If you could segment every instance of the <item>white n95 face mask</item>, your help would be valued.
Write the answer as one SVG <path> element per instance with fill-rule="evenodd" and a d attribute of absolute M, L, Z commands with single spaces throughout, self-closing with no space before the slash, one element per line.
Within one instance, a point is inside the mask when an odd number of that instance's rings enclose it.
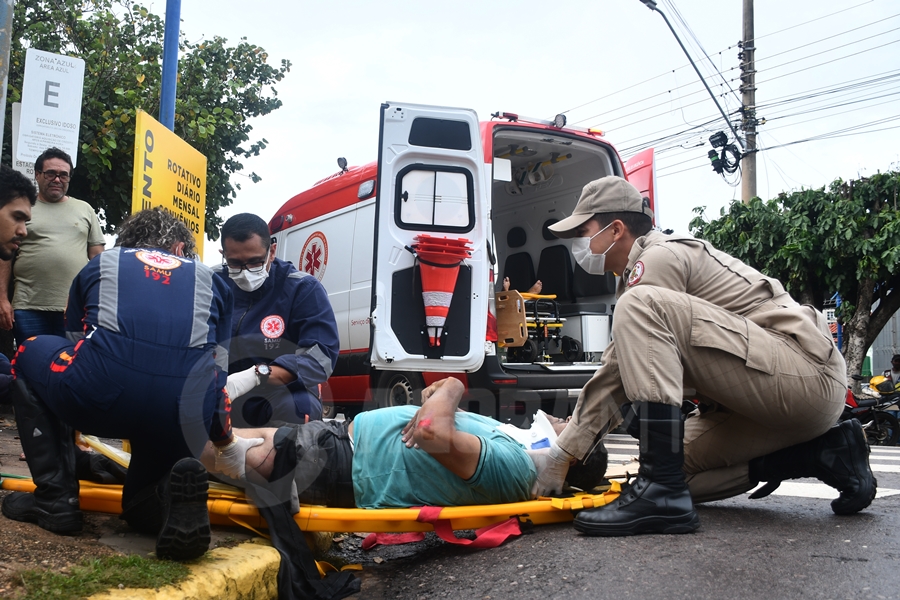
<path fill-rule="evenodd" d="M 592 254 L 590 247 L 592 239 L 610 227 L 611 223 L 590 237 L 577 237 L 572 240 L 572 253 L 575 260 L 588 274 L 601 275 L 606 272 L 605 265 L 605 257 L 609 250 L 617 243 L 613 242 L 602 254 Z"/>
<path fill-rule="evenodd" d="M 244 269 L 235 274 L 229 272 L 229 276 L 241 290 L 248 292 L 252 292 L 260 288 L 268 277 L 269 273 L 267 267 L 269 262 L 268 257 L 263 268 L 260 272 L 254 273 Z"/>

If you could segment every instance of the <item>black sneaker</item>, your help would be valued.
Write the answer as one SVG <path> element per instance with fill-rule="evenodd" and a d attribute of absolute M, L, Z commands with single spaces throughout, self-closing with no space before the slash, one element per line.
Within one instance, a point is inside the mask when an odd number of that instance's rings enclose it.
<path fill-rule="evenodd" d="M 52 512 L 40 507 L 37 499 L 32 493 L 14 492 L 5 498 L 0 509 L 3 515 L 12 520 L 36 523 L 43 529 L 59 534 L 73 534 L 81 532 L 83 527 L 83 519 L 76 497 L 73 504 L 54 503 Z"/>
<path fill-rule="evenodd" d="M 208 490 L 208 474 L 200 462 L 193 458 L 185 458 L 175 464 L 161 491 L 163 506 L 163 525 L 157 539 L 156 550 L 157 557 L 181 561 L 194 559 L 201 556 L 207 551 L 210 541 L 210 522 L 207 508 Z"/>

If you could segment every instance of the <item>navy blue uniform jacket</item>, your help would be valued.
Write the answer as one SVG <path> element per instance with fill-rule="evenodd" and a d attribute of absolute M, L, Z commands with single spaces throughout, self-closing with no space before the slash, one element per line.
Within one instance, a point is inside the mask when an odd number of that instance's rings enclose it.
<path fill-rule="evenodd" d="M 229 277 L 225 267 L 216 273 L 229 285 L 234 296 L 233 333 L 230 345 L 229 373 L 239 372 L 260 363 L 275 364 L 296 375 L 297 379 L 287 386 L 298 409 L 304 406 L 318 405 L 320 414 L 318 386 L 331 376 L 339 355 L 340 345 L 334 313 L 325 289 L 315 277 L 299 271 L 289 262 L 277 258 L 272 261 L 268 277 L 260 288 L 252 292 L 242 291 Z M 320 415 L 311 414 L 310 419 Z"/>
<path fill-rule="evenodd" d="M 106 355 L 120 358 L 133 355 L 174 377 L 188 374 L 203 362 L 224 386 L 232 313 L 232 295 L 227 286 L 215 276 L 213 270 L 199 262 L 154 249 L 113 248 L 102 253 L 87 264 L 76 277 L 71 287 L 66 313 L 67 336 L 73 343 L 84 337 L 84 344 L 95 346 Z M 218 423 L 213 423 L 210 433 L 214 441 L 227 436 L 227 409 L 220 402 Z M 135 348 L 147 348 L 143 356 Z M 218 395 L 224 399 L 224 391 Z"/>

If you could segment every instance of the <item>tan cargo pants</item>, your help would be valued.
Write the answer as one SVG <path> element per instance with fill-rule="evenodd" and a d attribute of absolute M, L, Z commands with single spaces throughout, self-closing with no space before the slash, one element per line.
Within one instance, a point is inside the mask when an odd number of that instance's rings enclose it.
<path fill-rule="evenodd" d="M 620 406 L 629 401 L 651 401 L 680 406 L 684 387 L 694 388 L 709 410 L 686 420 L 684 444 L 685 456 L 684 470 L 694 501 L 701 502 L 735 496 L 754 487 L 748 476 L 749 460 L 819 436 L 835 423 L 843 408 L 846 385 L 823 373 L 823 367 L 802 350 L 793 338 L 759 327 L 756 323 L 686 294 L 652 286 L 637 286 L 621 296 L 616 307 L 613 327 L 614 341 L 604 354 L 603 365 L 582 391 L 572 422 L 614 427 L 621 421 Z M 562 436 L 560 446 L 581 458 L 586 448 L 577 424 L 571 437 Z M 835 351 L 828 362 L 844 361 L 839 352 Z"/>

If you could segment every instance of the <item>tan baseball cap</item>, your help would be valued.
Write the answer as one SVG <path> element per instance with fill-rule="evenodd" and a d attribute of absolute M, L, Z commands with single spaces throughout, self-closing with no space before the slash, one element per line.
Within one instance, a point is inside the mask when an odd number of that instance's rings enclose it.
<path fill-rule="evenodd" d="M 607 176 L 587 183 L 584 188 L 572 215 L 548 227 L 556 236 L 563 239 L 576 237 L 576 229 L 597 213 L 626 212 L 643 213 L 652 219 L 653 213 L 649 205 L 634 186 L 621 177 L 613 176 Z"/>

